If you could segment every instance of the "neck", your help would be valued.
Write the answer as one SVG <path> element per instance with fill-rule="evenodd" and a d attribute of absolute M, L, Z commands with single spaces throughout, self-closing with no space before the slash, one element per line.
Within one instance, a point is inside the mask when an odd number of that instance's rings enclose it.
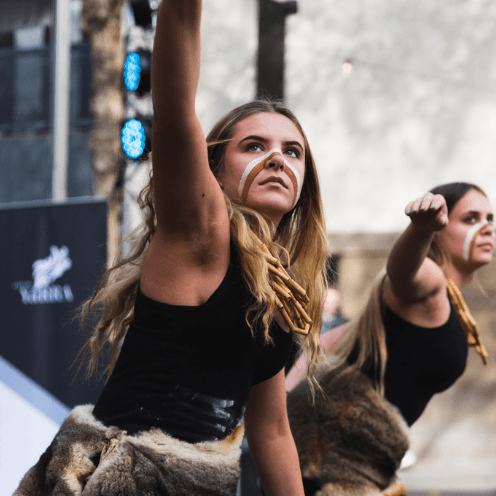
<path fill-rule="evenodd" d="M 473 276 L 472 272 L 468 273 L 459 270 L 452 266 L 448 266 L 445 270 L 445 277 L 452 279 L 455 284 L 460 290 L 464 287 L 471 281 Z"/>
<path fill-rule="evenodd" d="M 270 220 L 268 220 L 268 222 L 271 234 L 271 239 L 273 240 L 275 236 L 279 223 L 280 222 L 273 222 Z"/>
<path fill-rule="evenodd" d="M 273 240 L 275 236 L 278 225 L 278 223 L 273 221 L 272 219 L 265 216 L 264 217 L 264 218 L 266 222 L 269 229 L 270 237 L 271 240 Z M 264 237 L 262 228 L 261 230 L 258 225 L 252 222 L 250 222 L 250 226 L 251 230 L 255 233 L 257 237 L 262 241 Z"/>
<path fill-rule="evenodd" d="M 262 214 L 267 223 L 268 227 L 269 227 L 271 239 L 273 240 L 280 222 L 281 218 L 273 219 L 275 218 Z"/>
<path fill-rule="evenodd" d="M 273 239 L 274 239 L 275 234 L 280 222 L 282 218 L 282 215 L 270 215 L 266 213 L 261 213 L 265 219 L 270 230 L 272 240 Z"/>

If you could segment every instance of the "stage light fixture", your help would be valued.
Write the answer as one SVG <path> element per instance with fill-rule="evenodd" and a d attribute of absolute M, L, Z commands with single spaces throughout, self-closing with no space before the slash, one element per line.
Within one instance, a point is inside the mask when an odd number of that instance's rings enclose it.
<path fill-rule="evenodd" d="M 136 159 L 151 151 L 151 119 L 142 117 L 137 119 L 136 118 L 130 119 L 123 125 L 121 137 L 122 148 L 128 158 Z"/>

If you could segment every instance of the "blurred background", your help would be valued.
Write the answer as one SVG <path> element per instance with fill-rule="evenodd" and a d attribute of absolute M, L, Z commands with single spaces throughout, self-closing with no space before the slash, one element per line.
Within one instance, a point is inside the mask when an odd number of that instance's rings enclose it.
<path fill-rule="evenodd" d="M 71 366 L 84 339 L 73 320 L 77 307 L 91 295 L 106 262 L 115 258 L 120 240 L 139 220 L 135 199 L 150 170 L 147 155 L 151 148 L 150 58 L 157 4 L 154 0 L 0 0 L 0 143 L 1 307 L 3 319 L 0 348 L 0 495 L 10 495 L 22 475 L 42 454 L 68 410 L 77 404 L 95 401 L 102 381 L 84 382 Z M 196 107 L 205 132 L 228 110 L 258 96 L 282 97 L 298 116 L 306 132 L 319 170 L 339 301 L 338 314 L 344 318 L 355 317 L 376 274 L 384 265 L 389 250 L 400 231 L 407 226 L 404 205 L 438 184 L 455 181 L 473 182 L 483 188 L 496 209 L 496 3 L 486 0 L 415 1 L 399 0 L 303 0 L 282 2 L 274 0 L 205 0 L 201 76 Z M 410 494 L 496 494 L 496 313 L 496 271 L 494 262 L 483 270 L 464 292 L 490 355 L 487 367 L 471 351 L 467 371 L 454 387 L 435 398 L 411 431 L 412 449 L 418 461 L 400 475 Z M 34 274 L 35 261 L 52 275 L 44 282 Z"/>

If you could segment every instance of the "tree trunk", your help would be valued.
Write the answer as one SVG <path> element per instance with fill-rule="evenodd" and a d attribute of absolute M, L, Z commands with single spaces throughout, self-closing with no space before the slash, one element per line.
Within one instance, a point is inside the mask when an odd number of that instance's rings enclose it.
<path fill-rule="evenodd" d="M 120 136 L 124 112 L 124 98 L 122 82 L 122 76 L 124 60 L 124 43 L 121 27 L 122 8 L 125 0 L 83 0 L 81 23 L 81 29 L 90 40 L 91 46 L 93 79 L 91 108 L 93 117 L 93 124 L 90 136 L 90 147 L 93 157 L 94 179 L 94 194 L 108 196 L 108 207 L 107 264 L 111 264 L 118 254 L 122 236 L 123 184 L 125 162 L 120 143 Z"/>

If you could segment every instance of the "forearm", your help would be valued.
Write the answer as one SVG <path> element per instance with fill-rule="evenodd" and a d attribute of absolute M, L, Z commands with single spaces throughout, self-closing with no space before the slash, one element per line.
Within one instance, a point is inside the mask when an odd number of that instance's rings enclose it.
<path fill-rule="evenodd" d="M 422 300 L 434 294 L 441 289 L 444 276 L 439 266 L 427 257 L 432 242 L 436 232 L 444 228 L 448 223 L 447 207 L 444 197 L 440 195 L 434 195 L 430 192 L 411 202 L 405 207 L 405 214 L 410 217 L 411 223 L 394 245 L 388 258 L 387 269 L 389 284 L 390 288 L 396 297 L 408 304 Z"/>
<path fill-rule="evenodd" d="M 172 113 L 180 115 L 194 107 L 194 100 L 198 84 L 200 68 L 200 35 L 202 4 L 202 0 L 162 0 L 157 19 L 152 60 L 152 83 L 155 114 L 167 116 Z"/>
<path fill-rule="evenodd" d="M 276 376 L 252 387 L 244 418 L 245 430 L 251 453 L 257 467 L 266 496 L 303 496 L 304 492 L 298 457 L 287 415 L 286 394 L 284 380 L 284 368 Z"/>
<path fill-rule="evenodd" d="M 152 80 L 154 115 L 153 130 L 153 169 L 157 231 L 163 230 L 164 238 L 171 242 L 171 235 L 178 234 L 181 242 L 192 233 L 198 234 L 211 233 L 210 226 L 216 222 L 225 222 L 225 200 L 220 188 L 209 167 L 206 141 L 201 124 L 196 114 L 195 104 L 200 68 L 200 40 L 202 0 L 163 0 L 159 11 L 155 33 L 152 61 Z"/>
<path fill-rule="evenodd" d="M 297 451 L 290 430 L 288 433 L 268 440 L 261 436 L 253 438 L 248 438 L 251 453 L 254 460 L 266 495 L 269 496 L 295 496 L 304 495 L 302 479 Z"/>

